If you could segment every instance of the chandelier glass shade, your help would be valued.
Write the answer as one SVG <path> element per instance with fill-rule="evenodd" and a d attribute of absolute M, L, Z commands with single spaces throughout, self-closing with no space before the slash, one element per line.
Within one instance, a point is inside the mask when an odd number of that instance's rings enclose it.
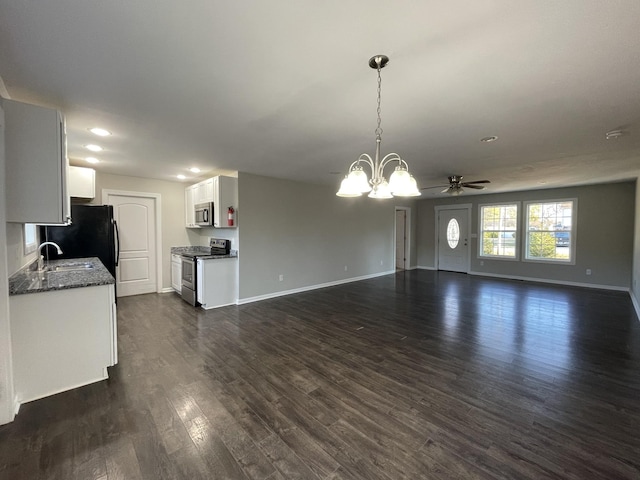
<path fill-rule="evenodd" d="M 370 198 L 386 199 L 396 196 L 421 196 L 415 178 L 408 172 L 408 165 L 397 153 L 389 153 L 380 160 L 380 151 L 382 130 L 381 125 L 381 78 L 380 71 L 389 61 L 388 57 L 378 54 L 370 59 L 369 66 L 377 70 L 378 75 L 377 118 L 375 158 L 365 153 L 361 154 L 359 158 L 350 165 L 348 173 L 342 181 L 339 190 L 336 195 L 343 197 L 357 197 L 367 192 Z M 396 165 L 388 180 L 384 175 L 384 169 L 390 165 Z M 369 166 L 371 173 L 371 179 L 369 179 L 362 166 Z"/>

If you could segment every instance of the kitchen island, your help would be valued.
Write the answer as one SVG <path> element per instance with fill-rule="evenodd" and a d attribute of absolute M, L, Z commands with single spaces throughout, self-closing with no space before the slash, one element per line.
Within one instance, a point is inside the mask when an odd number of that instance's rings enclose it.
<path fill-rule="evenodd" d="M 117 364 L 117 329 L 114 286 L 115 281 L 97 257 L 58 260 L 47 263 L 45 271 L 37 271 L 34 265 L 27 266 L 9 278 L 9 296 L 11 315 L 12 356 L 14 371 L 14 387 L 17 403 L 24 403 L 108 378 L 107 367 Z"/>

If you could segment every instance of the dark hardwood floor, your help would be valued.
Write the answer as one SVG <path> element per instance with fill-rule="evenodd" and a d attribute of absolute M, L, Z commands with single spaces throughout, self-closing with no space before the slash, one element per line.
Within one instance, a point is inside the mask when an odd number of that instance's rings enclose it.
<path fill-rule="evenodd" d="M 175 294 L 149 295 L 119 299 L 119 364 L 110 370 L 111 379 L 24 405 L 13 423 L 0 427 L 0 479 L 128 479 L 332 479 L 640 479 L 640 326 L 627 293 L 498 280 L 443 272 L 413 271 L 246 305 L 207 311 L 190 307 Z"/>

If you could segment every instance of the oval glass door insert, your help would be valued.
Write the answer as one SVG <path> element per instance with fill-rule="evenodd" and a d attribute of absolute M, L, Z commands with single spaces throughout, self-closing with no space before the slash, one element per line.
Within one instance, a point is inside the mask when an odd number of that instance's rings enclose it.
<path fill-rule="evenodd" d="M 460 231 L 458 222 L 454 217 L 448 222 L 447 231 L 447 240 L 448 244 L 451 249 L 455 249 L 459 242 L 460 235 Z"/>

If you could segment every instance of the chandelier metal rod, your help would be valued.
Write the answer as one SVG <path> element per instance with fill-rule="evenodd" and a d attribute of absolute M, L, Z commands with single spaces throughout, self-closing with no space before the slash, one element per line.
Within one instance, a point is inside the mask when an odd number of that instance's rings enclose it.
<path fill-rule="evenodd" d="M 381 124 L 381 70 L 388 63 L 389 59 L 386 55 L 377 55 L 369 59 L 369 66 L 377 71 L 377 122 L 375 131 L 376 143 L 374 158 L 364 152 L 359 158 L 350 165 L 347 176 L 343 181 L 337 195 L 342 196 L 359 196 L 363 192 L 371 191 L 369 196 L 375 198 L 389 198 L 393 195 L 408 196 L 415 196 L 420 195 L 415 180 L 408 174 L 408 164 L 396 153 L 390 153 L 381 158 L 381 139 L 383 131 Z M 397 167 L 390 177 L 388 182 L 384 175 L 384 168 L 392 162 L 398 162 Z M 368 181 L 360 163 L 368 164 L 371 171 L 371 177 Z"/>

